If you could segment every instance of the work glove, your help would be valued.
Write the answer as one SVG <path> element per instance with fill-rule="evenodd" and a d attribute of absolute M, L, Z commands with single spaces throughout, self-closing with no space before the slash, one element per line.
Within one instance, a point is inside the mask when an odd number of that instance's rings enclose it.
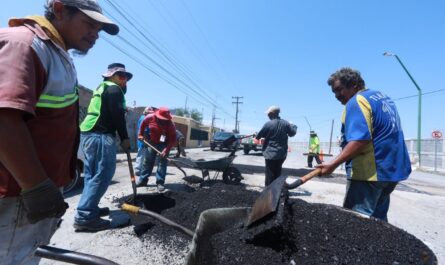
<path fill-rule="evenodd" d="M 60 218 L 65 212 L 69 205 L 65 202 L 60 190 L 50 179 L 46 179 L 46 180 L 35 186 L 29 189 L 21 191 L 21 198 L 25 209 L 27 213 L 27 218 L 31 224 L 37 223 L 37 222 L 46 218 Z"/>
<path fill-rule="evenodd" d="M 130 141 L 129 139 L 125 139 L 123 140 L 122 140 L 120 145 L 124 152 L 130 151 L 131 145 L 130 146 Z"/>

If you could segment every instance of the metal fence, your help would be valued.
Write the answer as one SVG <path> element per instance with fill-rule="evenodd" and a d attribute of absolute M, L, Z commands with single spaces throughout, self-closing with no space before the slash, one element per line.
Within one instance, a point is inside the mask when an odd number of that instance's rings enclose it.
<path fill-rule="evenodd" d="M 445 173 L 445 141 L 442 139 L 423 139 L 421 142 L 421 159 L 419 165 L 419 161 L 417 151 L 417 139 L 409 139 L 405 141 L 408 151 L 413 169 L 419 168 L 426 171 L 436 172 L 440 172 Z M 328 143 L 330 142 L 320 142 L 320 148 L 324 154 L 332 154 L 334 157 L 340 153 L 341 149 L 336 142 Z M 308 142 L 291 142 L 292 149 L 298 152 L 304 153 L 308 151 Z"/>

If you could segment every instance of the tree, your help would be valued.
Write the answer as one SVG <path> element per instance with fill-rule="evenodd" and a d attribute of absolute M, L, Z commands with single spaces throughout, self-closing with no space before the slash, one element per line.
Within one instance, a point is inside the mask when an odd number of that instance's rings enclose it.
<path fill-rule="evenodd" d="M 201 124 L 203 119 L 203 117 L 202 113 L 195 109 L 192 109 L 191 112 L 190 117 Z"/>
<path fill-rule="evenodd" d="M 193 109 L 189 111 L 188 109 L 180 108 L 176 108 L 172 110 L 174 113 L 174 115 L 184 117 L 189 117 L 201 124 L 203 119 L 203 114 L 196 109 Z"/>

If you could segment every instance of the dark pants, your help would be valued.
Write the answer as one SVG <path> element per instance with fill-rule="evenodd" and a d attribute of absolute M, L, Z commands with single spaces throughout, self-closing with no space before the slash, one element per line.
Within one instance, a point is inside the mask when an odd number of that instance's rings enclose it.
<path fill-rule="evenodd" d="M 266 159 L 265 162 L 265 186 L 267 186 L 273 182 L 276 178 L 280 177 L 282 168 L 282 164 L 284 163 L 285 159 L 272 160 Z"/>
<path fill-rule="evenodd" d="M 308 166 L 308 167 L 312 167 L 312 162 L 314 157 L 315 157 L 317 164 L 321 164 L 322 162 L 319 156 L 320 155 L 315 153 L 312 153 L 308 154 L 308 160 L 307 158 Z"/>

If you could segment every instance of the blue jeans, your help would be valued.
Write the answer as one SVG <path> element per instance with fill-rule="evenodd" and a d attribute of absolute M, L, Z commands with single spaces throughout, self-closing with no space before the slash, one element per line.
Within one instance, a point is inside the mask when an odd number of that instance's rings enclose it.
<path fill-rule="evenodd" d="M 387 221 L 387 214 L 390 202 L 390 195 L 396 187 L 397 182 L 388 182 L 378 181 L 374 182 L 368 181 L 364 181 L 348 180 L 346 194 L 344 200 L 343 207 L 385 221 Z"/>
<path fill-rule="evenodd" d="M 146 145 L 142 147 L 139 147 L 138 150 L 135 163 L 135 174 L 136 176 L 140 176 L 142 171 L 144 171 L 143 166 L 143 162 L 148 153 Z"/>
<path fill-rule="evenodd" d="M 147 147 L 146 156 L 142 163 L 142 170 L 140 173 L 139 181 L 137 182 L 147 181 L 153 170 L 157 155 L 158 155 L 156 151 L 149 147 Z M 165 177 L 167 172 L 167 163 L 168 163 L 167 159 L 163 159 L 159 157 L 157 165 L 156 178 L 156 184 L 160 184 L 164 185 L 165 181 Z M 167 146 L 164 142 L 159 144 L 152 144 L 157 150 L 161 151 Z"/>
<path fill-rule="evenodd" d="M 75 217 L 75 222 L 79 224 L 85 224 L 92 220 L 99 218 L 99 209 L 98 205 L 101 198 L 103 196 L 107 189 L 115 172 L 116 166 L 116 143 L 115 139 L 111 134 L 89 133 L 82 133 L 80 147 L 85 157 L 84 172 L 84 187 L 77 209 L 77 213 Z"/>

